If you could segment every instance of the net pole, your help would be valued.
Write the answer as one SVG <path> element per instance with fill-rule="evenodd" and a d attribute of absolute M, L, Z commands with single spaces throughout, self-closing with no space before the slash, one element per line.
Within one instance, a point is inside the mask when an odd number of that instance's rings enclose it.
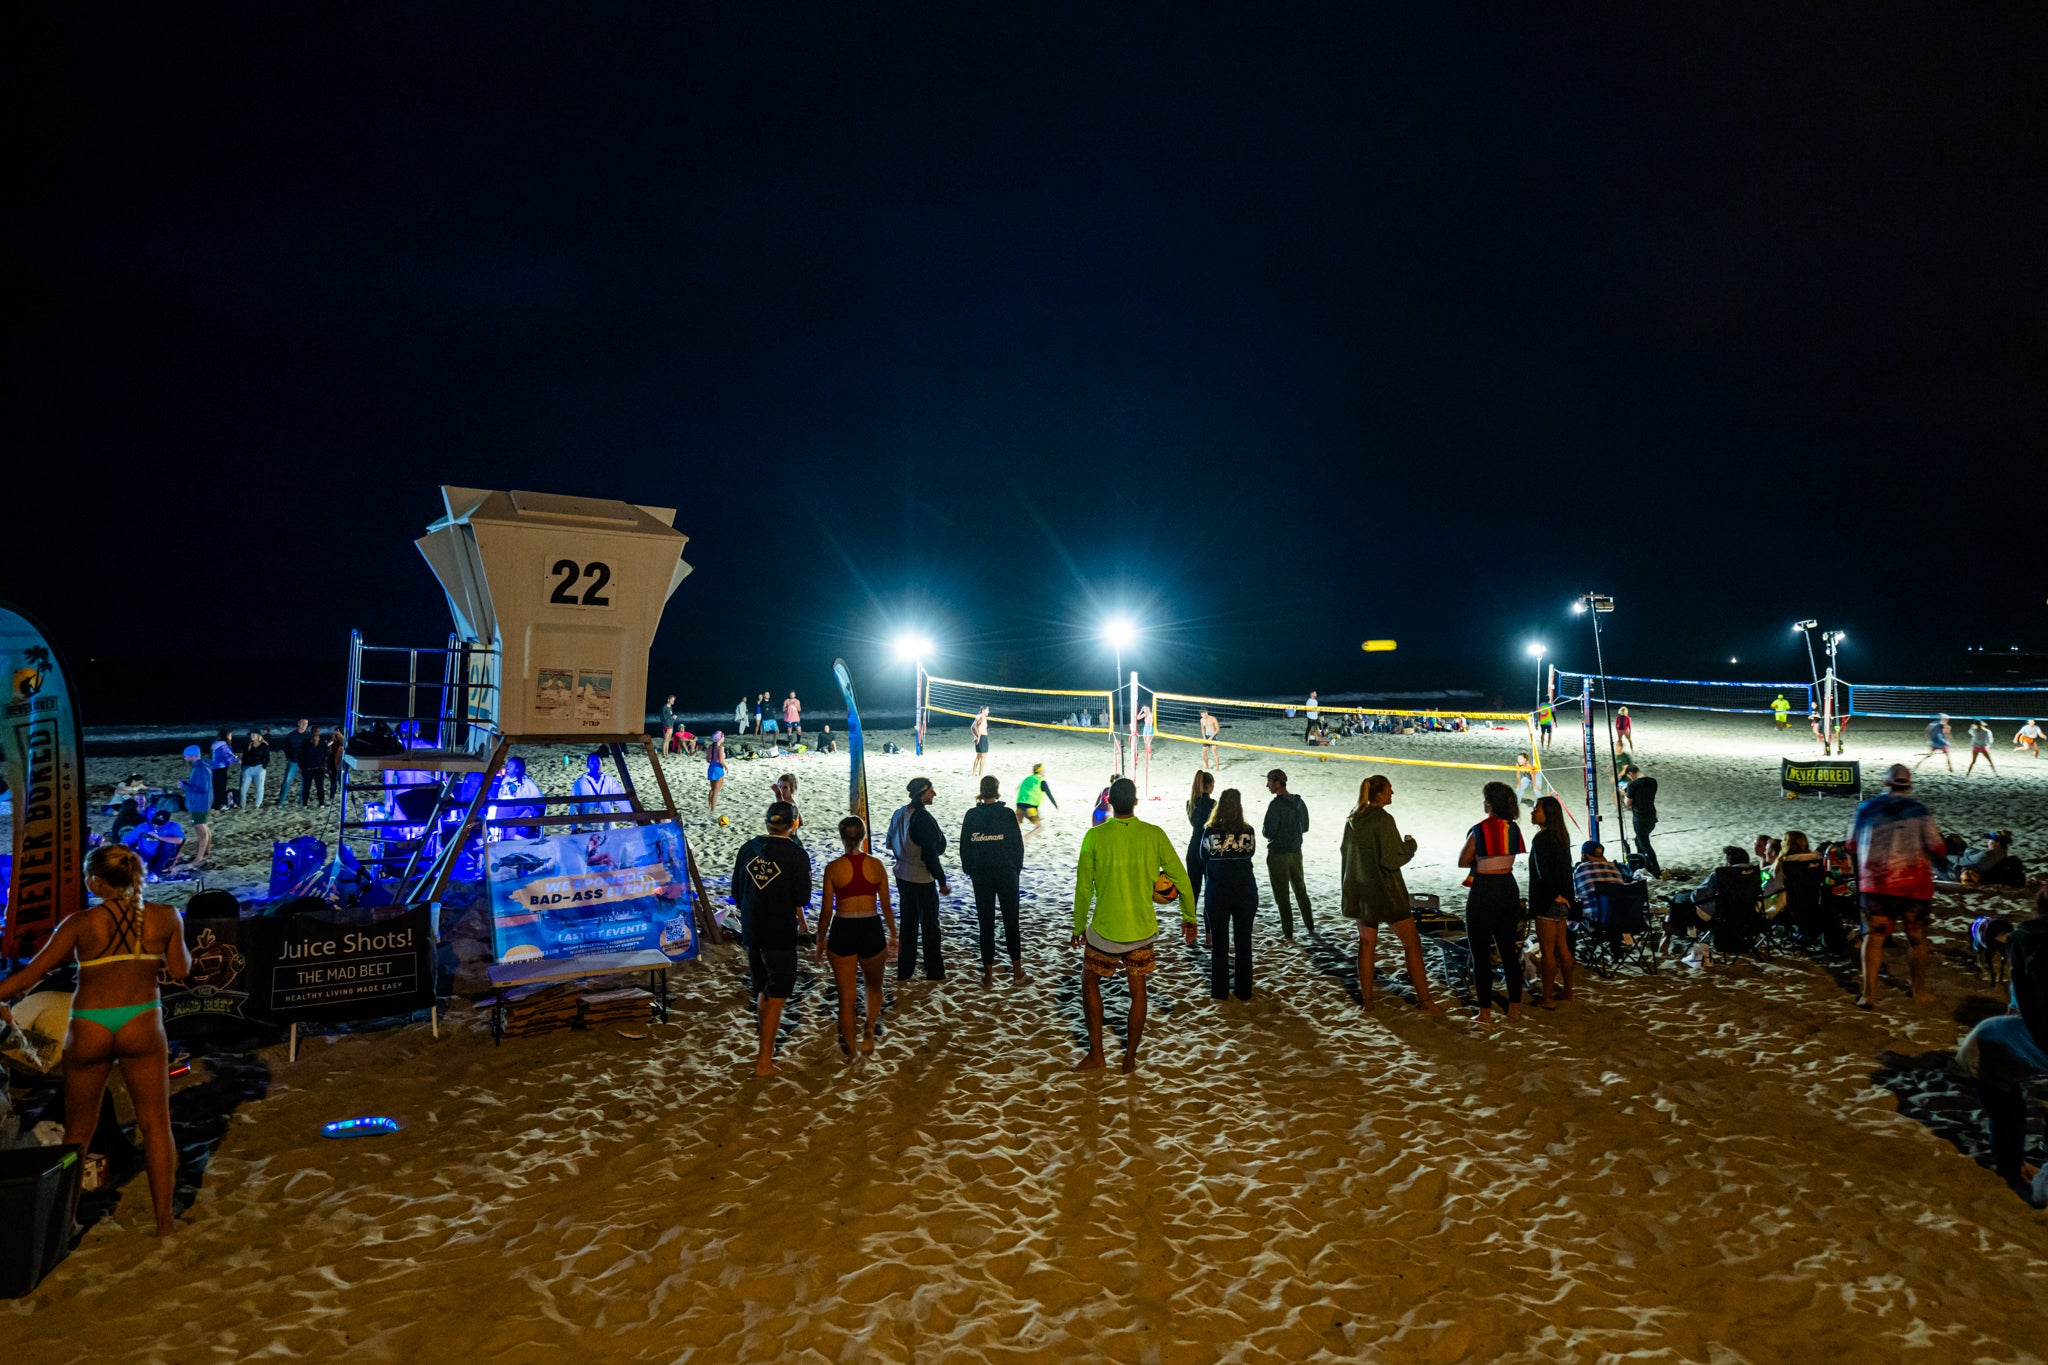
<path fill-rule="evenodd" d="M 1129 736 L 1128 754 L 1132 771 L 1126 774 L 1136 779 L 1138 766 L 1138 725 L 1137 714 L 1139 706 L 1138 693 L 1138 675 L 1135 669 L 1128 674 L 1128 688 L 1127 725 Z"/>
<path fill-rule="evenodd" d="M 1824 754 L 1832 755 L 1839 740 L 1839 733 L 1836 726 L 1836 674 L 1832 660 L 1825 679 L 1825 690 L 1823 694 L 1823 719 L 1822 738 Z"/>
<path fill-rule="evenodd" d="M 1595 842 L 1601 842 L 1599 806 L 1598 798 L 1597 745 L 1593 721 L 1591 679 L 1582 679 L 1583 689 L 1581 698 L 1582 762 L 1588 813 L 1588 838 Z"/>
<path fill-rule="evenodd" d="M 913 682 L 913 741 L 914 755 L 921 757 L 923 751 L 925 706 L 928 689 L 927 675 L 921 660 L 915 660 Z"/>

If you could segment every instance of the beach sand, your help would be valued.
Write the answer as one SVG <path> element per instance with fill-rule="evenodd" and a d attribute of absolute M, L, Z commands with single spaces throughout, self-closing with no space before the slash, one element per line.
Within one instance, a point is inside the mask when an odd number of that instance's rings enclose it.
<path fill-rule="evenodd" d="M 607 1030 L 492 1043 L 461 1000 L 432 1040 L 425 1021 L 312 1037 L 294 1065 L 280 1047 L 203 1059 L 176 1096 L 192 1221 L 166 1244 L 151 1238 L 141 1177 L 32 1297 L 0 1306 L 7 1358 L 33 1362 L 729 1360 L 1045 1361 L 2043 1359 L 2048 1314 L 2048 1224 L 1977 1162 L 1976 1110 L 1940 1058 L 1999 995 L 1957 945 L 1969 916 L 2019 901 L 1945 895 L 1935 942 L 1935 1007 L 1907 1002 L 1902 955 L 1879 1013 L 1857 1012 L 1846 975 L 1800 956 L 1601 980 L 1582 969 L 1578 1002 L 1506 1026 L 1416 1016 L 1384 984 L 1376 1013 L 1357 1006 L 1350 925 L 1337 914 L 1337 838 L 1367 764 L 1231 752 L 1222 777 L 1260 818 L 1265 768 L 1284 765 L 1312 810 L 1307 876 L 1324 938 L 1282 942 L 1269 897 L 1261 908 L 1255 1001 L 1211 1003 L 1193 951 L 1163 947 L 1140 1074 L 1069 1074 L 1083 1034 L 1069 923 L 1074 854 L 1108 767 L 1107 745 L 1076 736 L 998 728 L 989 765 L 1008 793 L 1041 760 L 1063 805 L 1026 851 L 1026 984 L 980 988 L 966 879 L 945 903 L 949 981 L 895 986 L 890 1033 L 871 1062 L 850 1068 L 833 1040 L 831 992 L 808 967 L 789 1012 L 779 1079 L 755 1081 L 740 956 L 723 944 L 678 971 L 675 1021 L 636 1041 Z M 1668 867 L 1705 871 L 1729 844 L 1791 827 L 1837 838 L 1848 802 L 1782 799 L 1774 759 L 1809 752 L 1762 721 L 1638 715 L 1639 753 L 1663 784 L 1658 849 Z M 798 774 L 811 853 L 822 863 L 844 798 L 844 755 L 733 763 L 723 831 L 704 822 L 701 765 L 673 767 L 703 872 L 720 889 L 777 772 Z M 2048 846 L 2048 762 L 2001 754 L 1997 779 L 1924 772 L 1921 793 L 1947 829 L 2011 828 L 2036 864 Z M 1409 884 L 1462 906 L 1454 860 L 1486 773 L 1394 767 L 1396 820 L 1422 844 Z M 943 733 L 926 757 L 870 755 L 878 823 L 917 774 L 931 776 L 950 838 L 973 791 L 965 742 Z M 272 840 L 307 827 L 296 810 L 225 815 L 216 885 L 261 886 Z M 1194 749 L 1160 742 L 1141 813 L 1182 842 Z M 1411 758 L 1511 756 L 1514 737 L 1409 736 L 1350 744 Z M 1917 729 L 1857 736 L 1872 789 L 1885 761 L 1918 754 Z M 323 1121 L 374 1112 L 407 1125 L 393 1137 L 324 1141 Z M 174 760 L 93 762 L 99 787 L 133 766 L 171 778 Z M 1550 761 L 1572 763 L 1577 731 L 1565 730 Z M 1571 768 L 1554 775 L 1584 819 Z"/>

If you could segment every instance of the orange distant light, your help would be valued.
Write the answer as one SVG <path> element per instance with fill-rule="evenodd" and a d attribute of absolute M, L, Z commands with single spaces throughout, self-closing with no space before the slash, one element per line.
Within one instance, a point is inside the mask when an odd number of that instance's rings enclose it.
<path fill-rule="evenodd" d="M 1365 652 L 1390 652 L 1396 649 L 1396 641 L 1389 639 L 1375 639 L 1365 641 L 1362 647 Z"/>

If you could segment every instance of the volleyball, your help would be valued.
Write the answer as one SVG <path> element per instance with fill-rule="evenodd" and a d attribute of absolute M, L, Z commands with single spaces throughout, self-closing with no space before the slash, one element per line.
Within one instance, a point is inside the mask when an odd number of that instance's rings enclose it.
<path fill-rule="evenodd" d="M 1163 873 L 1156 878 L 1153 890 L 1154 903 L 1162 905 L 1174 902 L 1178 897 L 1178 891 L 1171 877 Z"/>

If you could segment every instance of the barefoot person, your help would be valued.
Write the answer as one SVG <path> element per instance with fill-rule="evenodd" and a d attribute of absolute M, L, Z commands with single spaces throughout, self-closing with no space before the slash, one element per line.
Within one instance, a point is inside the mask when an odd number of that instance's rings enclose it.
<path fill-rule="evenodd" d="M 1220 724 L 1215 716 L 1206 710 L 1200 712 L 1199 723 L 1201 736 L 1203 741 L 1202 754 L 1203 768 L 1214 770 L 1221 766 L 1215 741 L 1220 733 Z"/>
<path fill-rule="evenodd" d="M 1413 917 L 1413 904 L 1401 870 L 1416 855 L 1414 837 L 1401 835 L 1387 807 L 1394 798 L 1394 786 L 1386 776 L 1374 773 L 1362 782 L 1357 806 L 1346 821 L 1340 852 L 1342 886 L 1341 913 L 1359 924 L 1358 977 L 1363 1008 L 1375 1007 L 1377 937 L 1380 926 L 1390 927 L 1401 942 L 1418 1009 L 1431 1013 L 1443 1013 L 1430 994 L 1419 935 Z"/>
<path fill-rule="evenodd" d="M 1194 896 L 1184 868 L 1164 830 L 1135 818 L 1136 784 L 1127 778 L 1117 778 L 1110 787 L 1111 818 L 1092 828 L 1083 838 L 1078 859 L 1073 906 L 1073 946 L 1083 947 L 1083 995 L 1090 1050 L 1073 1069 L 1090 1070 L 1104 1067 L 1102 979 L 1122 973 L 1130 988 L 1128 1036 L 1122 1070 L 1135 1072 L 1146 1012 L 1146 979 L 1156 968 L 1155 942 L 1160 932 L 1153 897 L 1155 880 L 1164 873 L 1178 893 L 1184 939 L 1192 945 L 1196 937 Z"/>
<path fill-rule="evenodd" d="M 978 923 L 983 987 L 992 986 L 996 949 L 996 914 L 1000 907 L 1005 950 L 1010 962 L 1012 980 L 1021 983 L 1026 979 L 1021 962 L 1021 937 L 1019 917 L 1020 877 L 1024 859 L 1019 815 L 1002 801 L 1000 781 L 991 775 L 981 778 L 977 803 L 966 811 L 960 833 L 959 860 L 973 890 Z"/>
<path fill-rule="evenodd" d="M 791 836 L 796 814 L 786 802 L 775 802 L 766 809 L 764 834 L 751 839 L 738 851 L 729 884 L 739 910 L 748 961 L 749 983 L 759 1017 L 759 1048 L 755 1070 L 756 1076 L 775 1076 L 774 1047 L 784 1006 L 795 984 L 798 939 L 812 890 L 812 868 L 808 854 Z"/>
<path fill-rule="evenodd" d="M 1519 888 L 1513 871 L 1515 858 L 1525 852 L 1524 838 L 1516 820 L 1519 808 L 1514 791 L 1503 782 L 1488 782 L 1483 789 L 1484 819 L 1470 830 L 1456 865 L 1470 870 L 1466 913 L 1467 941 L 1480 1023 L 1493 1022 L 1493 953 L 1497 948 L 1506 985 L 1506 1009 L 1509 1020 L 1519 1020 L 1524 981 L 1520 948 L 1515 932 L 1521 911 Z"/>
<path fill-rule="evenodd" d="M 1991 754 L 1991 747 L 1994 742 L 1994 734 L 1987 721 L 1979 719 L 1971 728 L 1969 732 L 1972 747 L 1970 760 L 1965 772 L 1966 777 L 1973 773 L 1980 756 L 1995 777 L 1996 771 Z"/>
<path fill-rule="evenodd" d="M 1943 757 L 1948 771 L 1953 772 L 1950 719 L 1946 713 L 1941 713 L 1926 726 L 1928 749 L 1913 766 L 1915 771 L 1930 758 L 1939 755 Z"/>
<path fill-rule="evenodd" d="M 721 824 L 728 823 L 724 818 L 717 816 L 717 804 L 726 773 L 725 733 L 720 730 L 715 732 L 705 749 L 707 762 L 706 775 L 709 786 L 707 812 Z"/>
<path fill-rule="evenodd" d="M 1563 808 L 1556 795 L 1545 795 L 1538 800 L 1531 818 L 1537 829 L 1529 855 L 1530 875 L 1528 906 L 1536 924 L 1539 948 L 1540 1004 L 1545 1009 L 1553 1009 L 1555 1000 L 1571 1000 L 1575 962 L 1571 954 L 1567 932 L 1574 874 Z M 1554 993 L 1553 982 L 1562 984 Z"/>
<path fill-rule="evenodd" d="M 985 706 L 978 710 L 970 725 L 974 756 L 971 774 L 977 778 L 982 777 L 989 748 L 989 708 Z"/>
<path fill-rule="evenodd" d="M 837 990 L 841 1048 L 848 1057 L 873 1053 L 882 1009 L 885 961 L 896 932 L 884 865 L 865 851 L 866 826 L 858 817 L 848 816 L 837 826 L 846 852 L 824 868 L 816 958 L 822 963 L 828 954 Z M 856 1038 L 855 1002 L 857 978 L 864 978 L 866 989 L 864 1028 Z"/>
<path fill-rule="evenodd" d="M 132 848 L 107 844 L 93 850 L 84 863 L 87 888 L 100 904 L 65 918 L 30 964 L 0 983 L 0 1020 L 13 1021 L 4 1003 L 26 993 L 51 970 L 70 959 L 78 958 L 78 981 L 63 1053 L 65 1068 L 65 1143 L 85 1148 L 94 1135 L 110 1070 L 118 1060 L 141 1130 L 157 1235 L 173 1232 L 172 1202 L 177 1161 L 168 1106 L 168 1045 L 159 1008 L 159 971 L 174 980 L 184 980 L 193 966 L 178 911 L 169 906 L 143 900 L 143 864 Z"/>
<path fill-rule="evenodd" d="M 1041 803 L 1048 801 L 1058 810 L 1058 804 L 1043 773 L 1043 764 L 1034 764 L 1030 773 L 1019 785 L 1016 806 L 1023 834 L 1028 837 L 1041 828 Z"/>
<path fill-rule="evenodd" d="M 1240 1000 L 1249 1001 L 1252 995 L 1253 969 L 1251 937 L 1258 903 L 1257 883 L 1252 863 L 1258 837 L 1244 817 L 1240 790 L 1225 789 L 1213 802 L 1199 841 L 1203 863 L 1203 913 L 1210 951 L 1210 997 L 1219 1001 L 1233 994 Z"/>
<path fill-rule="evenodd" d="M 1925 935 L 1934 892 L 1933 859 L 1946 856 L 1946 844 L 1931 813 L 1912 796 L 1913 772 L 1903 764 L 1893 764 L 1885 780 L 1886 792 L 1859 805 L 1847 838 L 1853 848 L 1865 928 L 1862 956 L 1862 994 L 1858 1001 L 1859 1008 L 1875 1010 L 1884 944 L 1892 933 L 1903 932 L 1907 940 L 1912 997 L 1916 1003 L 1931 1003 L 1935 998 L 1926 988 L 1929 950 Z"/>

